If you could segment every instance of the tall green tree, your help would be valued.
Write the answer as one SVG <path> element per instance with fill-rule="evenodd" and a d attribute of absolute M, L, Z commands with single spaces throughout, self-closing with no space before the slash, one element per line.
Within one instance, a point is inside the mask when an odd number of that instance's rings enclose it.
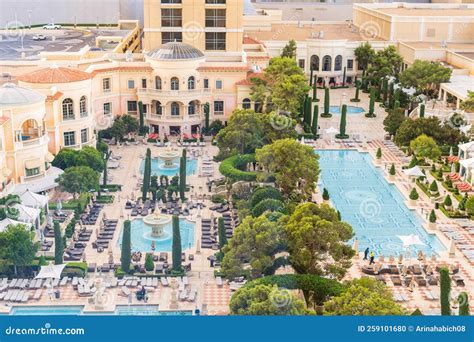
<path fill-rule="evenodd" d="M 130 220 L 125 220 L 123 225 L 123 229 L 121 249 L 121 266 L 122 270 L 126 273 L 130 273 L 131 255 L 131 224 Z"/>
<path fill-rule="evenodd" d="M 306 203 L 298 205 L 289 218 L 285 228 L 286 237 L 290 254 L 290 260 L 293 267 L 297 273 L 304 274 L 314 274 L 324 276 L 330 276 L 340 279 L 344 276 L 351 263 L 354 252 L 347 243 L 354 235 L 352 228 L 349 224 L 339 220 L 337 211 L 326 204 L 317 205 L 313 203 Z"/>
<path fill-rule="evenodd" d="M 62 190 L 68 192 L 73 195 L 74 200 L 79 193 L 84 193 L 90 190 L 96 190 L 99 186 L 99 174 L 95 171 L 89 167 L 85 166 L 78 166 L 72 167 L 66 169 L 56 180 Z"/>
<path fill-rule="evenodd" d="M 340 133 L 335 136 L 339 139 L 346 139 L 349 137 L 346 133 L 346 125 L 347 109 L 347 105 L 343 104 L 345 105 L 342 105 L 341 115 L 340 126 Z"/>
<path fill-rule="evenodd" d="M 204 124 L 205 122 L 204 130 L 203 134 L 204 133 L 208 134 L 209 133 L 210 125 L 210 105 L 207 101 L 204 105 L 203 109 L 204 111 Z"/>
<path fill-rule="evenodd" d="M 222 250 L 223 249 L 227 243 L 226 229 L 225 226 L 224 219 L 223 217 L 219 217 L 218 220 L 218 228 L 219 246 Z"/>
<path fill-rule="evenodd" d="M 466 111 L 469 112 L 474 112 L 474 91 L 467 90 L 467 98 L 461 102 L 460 107 L 461 109 Z"/>
<path fill-rule="evenodd" d="M 370 93 L 369 107 L 369 111 L 366 115 L 366 117 L 375 117 L 375 111 L 374 113 L 375 107 L 375 96 L 376 98 L 375 91 L 376 91 L 375 88 L 371 88 Z"/>
<path fill-rule="evenodd" d="M 420 104 L 420 106 L 419 117 L 422 118 L 425 116 L 425 106 L 424 104 Z"/>
<path fill-rule="evenodd" d="M 377 51 L 371 61 L 367 70 L 367 77 L 372 85 L 379 86 L 382 82 L 382 80 L 391 77 L 398 77 L 403 63 L 403 59 L 398 53 L 395 46 L 391 45 L 384 49 Z"/>
<path fill-rule="evenodd" d="M 319 169 L 318 157 L 310 146 L 303 145 L 296 141 L 291 139 L 282 139 L 274 142 L 261 148 L 256 150 L 256 161 L 264 168 L 266 175 L 274 175 L 276 183 L 286 198 L 292 198 L 309 199 L 314 190 L 317 182 L 320 170 Z"/>
<path fill-rule="evenodd" d="M 324 111 L 321 116 L 324 117 L 330 117 L 332 116 L 330 112 L 330 97 L 329 88 L 325 87 L 324 106 Z"/>
<path fill-rule="evenodd" d="M 140 134 L 143 134 L 145 129 L 144 122 L 144 107 L 142 101 L 138 101 L 139 117 L 139 130 Z"/>
<path fill-rule="evenodd" d="M 247 262 L 250 266 L 250 273 L 253 278 L 258 278 L 267 272 L 274 265 L 275 259 L 275 255 L 279 250 L 282 239 L 283 228 L 282 224 L 279 220 L 271 219 L 269 215 L 262 215 L 254 218 L 250 216 L 246 217 L 239 226 L 235 228 L 233 236 L 223 250 L 224 256 L 222 263 L 222 271 L 228 279 L 232 279 L 245 273 Z"/>
<path fill-rule="evenodd" d="M 63 256 L 64 252 L 63 239 L 61 230 L 59 222 L 55 220 L 53 225 L 54 229 L 54 234 L 55 254 L 55 263 L 56 265 L 64 263 L 63 262 Z"/>
<path fill-rule="evenodd" d="M 441 156 L 441 151 L 434 139 L 424 134 L 422 134 L 415 139 L 411 141 L 410 146 L 411 150 L 415 153 L 416 156 L 423 159 L 428 158 L 432 160 L 435 160 Z"/>
<path fill-rule="evenodd" d="M 375 55 L 375 52 L 369 42 L 364 42 L 366 43 L 363 43 L 358 47 L 354 50 L 354 54 L 358 63 L 359 68 L 363 70 L 367 70 L 367 68 L 372 61 Z"/>
<path fill-rule="evenodd" d="M 181 270 L 181 257 L 182 253 L 181 238 L 180 229 L 179 218 L 177 215 L 173 215 L 172 220 L 172 232 L 173 230 L 172 239 L 173 237 L 172 244 L 172 264 L 173 270 L 177 271 Z"/>
<path fill-rule="evenodd" d="M 318 121 L 319 111 L 319 107 L 318 105 L 314 105 L 313 108 L 313 117 L 311 126 L 312 132 L 316 139 L 318 136 Z"/>
<path fill-rule="evenodd" d="M 27 229 L 25 225 L 19 224 L 17 225 L 9 225 L 5 230 L 0 232 L 0 258 L 13 265 L 14 269 L 14 274 L 18 275 L 18 267 L 28 266 L 33 262 L 36 253 L 39 249 L 39 243 L 34 241 L 34 233 Z"/>
<path fill-rule="evenodd" d="M 437 89 L 441 83 L 449 82 L 452 72 L 450 68 L 444 66 L 440 63 L 426 60 L 415 60 L 412 65 L 402 72 L 400 74 L 400 83 L 405 87 L 414 87 L 420 92 L 430 97 L 437 96 Z"/>
<path fill-rule="evenodd" d="M 360 82 L 356 82 L 356 84 L 355 97 L 350 100 L 352 102 L 360 102 L 359 96 L 360 88 Z"/>
<path fill-rule="evenodd" d="M 444 268 L 441 268 L 439 272 L 440 272 L 440 297 L 441 311 L 441 315 L 451 315 L 450 296 L 451 298 L 451 278 L 450 278 L 448 269 Z"/>
<path fill-rule="evenodd" d="M 145 160 L 144 165 L 144 173 L 143 177 L 142 194 L 142 200 L 144 203 L 147 198 L 150 187 L 151 177 L 151 152 L 150 148 L 147 148 Z"/>
<path fill-rule="evenodd" d="M 281 57 L 292 58 L 296 58 L 296 41 L 293 39 L 291 39 L 285 46 L 282 51 L 281 56 Z"/>
<path fill-rule="evenodd" d="M 102 158 L 104 163 L 103 178 L 103 184 L 102 184 L 104 187 L 107 186 L 108 170 L 108 162 L 112 154 L 112 152 L 107 144 L 100 139 L 102 138 L 98 137 L 96 145 L 96 149 L 102 154 Z"/>
<path fill-rule="evenodd" d="M 179 187 L 180 197 L 182 201 L 185 201 L 186 181 L 187 158 L 187 156 L 186 149 L 184 148 L 182 152 L 182 155 L 180 161 L 180 168 Z"/>
<path fill-rule="evenodd" d="M 405 310 L 399 304 L 394 301 L 392 294 L 385 284 L 372 278 L 365 277 L 353 280 L 344 284 L 345 288 L 341 294 L 332 298 L 324 304 L 325 314 L 330 315 L 365 316 L 400 315 L 405 315 Z"/>

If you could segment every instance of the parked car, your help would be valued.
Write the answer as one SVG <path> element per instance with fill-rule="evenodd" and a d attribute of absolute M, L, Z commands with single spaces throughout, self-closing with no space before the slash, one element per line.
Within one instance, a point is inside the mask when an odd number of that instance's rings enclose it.
<path fill-rule="evenodd" d="M 60 25 L 51 23 L 46 25 L 45 26 L 44 24 L 43 29 L 50 30 L 55 30 L 60 29 L 63 27 Z"/>
<path fill-rule="evenodd" d="M 36 34 L 38 35 L 35 35 L 31 38 L 36 41 L 41 41 L 46 40 L 46 37 L 45 36 L 41 34 Z"/>

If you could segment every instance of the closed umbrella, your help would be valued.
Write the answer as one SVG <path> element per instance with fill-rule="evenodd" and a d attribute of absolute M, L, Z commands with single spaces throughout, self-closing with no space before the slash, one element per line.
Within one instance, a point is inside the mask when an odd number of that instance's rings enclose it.
<path fill-rule="evenodd" d="M 355 252 L 356 252 L 356 256 L 358 256 L 359 252 L 359 242 L 357 238 L 355 238 L 353 245 L 353 247 L 352 247 Z"/>
<path fill-rule="evenodd" d="M 454 258 L 455 256 L 455 244 L 453 239 L 451 237 L 449 247 L 449 256 L 450 258 Z"/>

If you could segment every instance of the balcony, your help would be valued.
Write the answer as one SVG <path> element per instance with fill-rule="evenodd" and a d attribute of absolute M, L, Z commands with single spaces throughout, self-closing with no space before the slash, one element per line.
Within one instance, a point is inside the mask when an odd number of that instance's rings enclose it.
<path fill-rule="evenodd" d="M 16 143 L 16 145 L 25 148 L 32 147 L 44 144 L 48 142 L 48 138 L 47 135 L 43 135 L 43 136 L 35 138 L 31 138 L 26 140 L 22 140 L 21 142 Z"/>
<path fill-rule="evenodd" d="M 186 89 L 180 90 L 162 90 L 151 88 L 138 88 L 137 91 L 137 95 L 145 100 L 145 102 L 147 97 L 150 101 L 154 99 L 159 99 L 164 100 L 161 102 L 172 101 L 170 100 L 177 101 L 186 102 L 198 99 L 201 99 L 202 96 L 211 96 L 211 89 L 194 89 L 190 90 Z"/>

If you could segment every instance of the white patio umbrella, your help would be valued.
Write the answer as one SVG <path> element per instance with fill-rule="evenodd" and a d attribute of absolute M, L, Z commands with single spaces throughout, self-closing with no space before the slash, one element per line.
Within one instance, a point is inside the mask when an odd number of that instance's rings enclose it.
<path fill-rule="evenodd" d="M 352 247 L 355 252 L 356 252 L 356 256 L 358 256 L 359 250 L 359 241 L 356 237 L 353 244 L 353 247 Z"/>
<path fill-rule="evenodd" d="M 422 172 L 422 171 L 418 166 L 414 166 L 413 168 L 403 170 L 403 171 L 407 176 L 412 177 L 422 177 L 426 175 Z"/>
<path fill-rule="evenodd" d="M 449 155 L 450 157 L 453 156 L 453 149 L 451 145 L 449 152 Z"/>
<path fill-rule="evenodd" d="M 403 247 L 410 247 L 415 245 L 419 245 L 423 246 L 427 245 L 422 241 L 421 240 L 419 236 L 414 234 L 409 234 L 411 235 L 397 235 L 397 236 L 401 241 L 402 239 Z"/>
<path fill-rule="evenodd" d="M 36 275 L 35 279 L 57 279 L 61 278 L 61 274 L 66 265 L 67 264 L 63 264 L 55 265 L 49 262 L 49 264 L 45 266 L 41 266 L 40 272 Z"/>
<path fill-rule="evenodd" d="M 456 167 L 455 163 L 452 163 L 451 166 L 451 172 L 453 175 L 456 171 Z"/>

